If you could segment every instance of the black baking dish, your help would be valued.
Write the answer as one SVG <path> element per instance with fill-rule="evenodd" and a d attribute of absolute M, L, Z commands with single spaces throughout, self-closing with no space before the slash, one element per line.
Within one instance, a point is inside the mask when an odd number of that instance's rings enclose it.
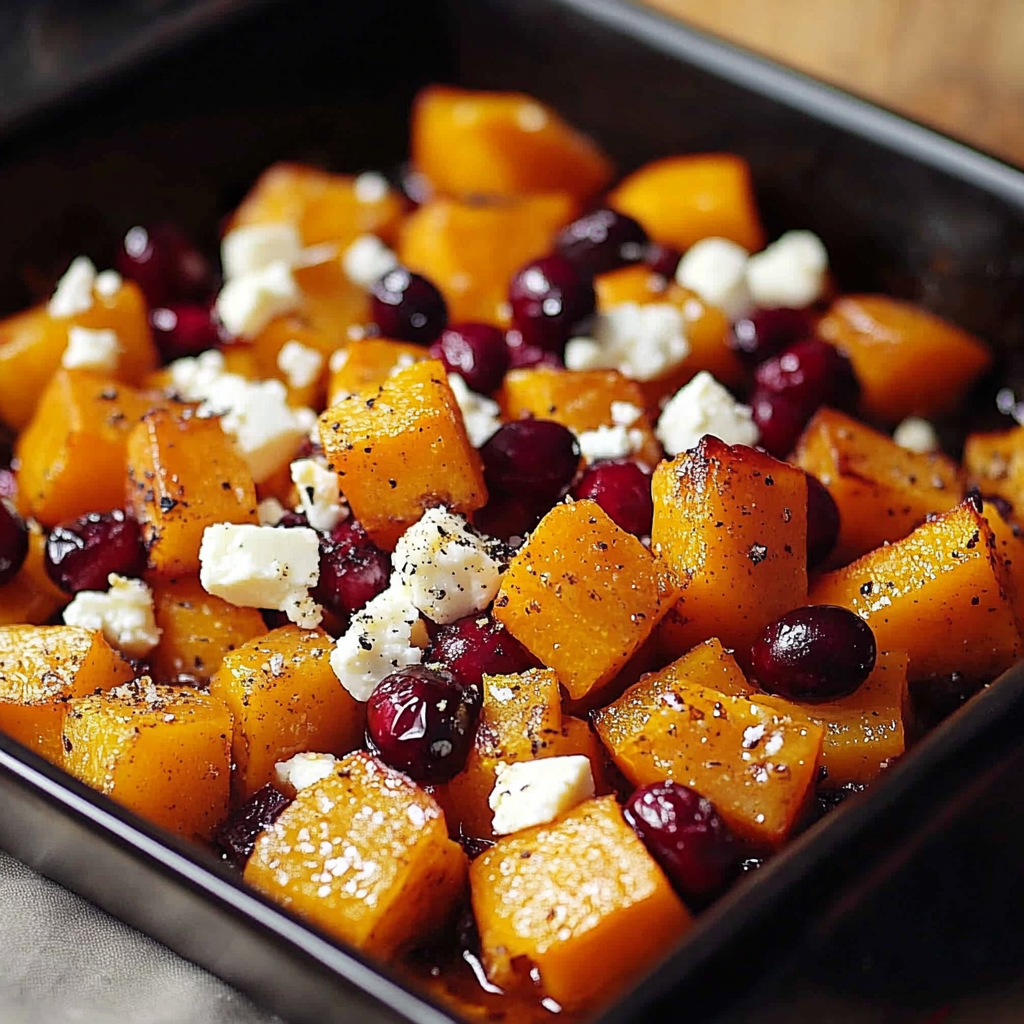
<path fill-rule="evenodd" d="M 651 157 L 687 150 L 729 149 L 750 158 L 769 231 L 808 226 L 825 238 L 843 288 L 880 290 L 911 298 L 981 335 L 1006 357 L 1003 373 L 1015 378 L 1013 357 L 1024 341 L 1024 174 L 867 104 L 615 0 L 380 0 L 363 6 L 296 0 L 255 5 L 200 39 L 164 38 L 163 54 L 141 61 L 133 50 L 99 82 L 67 70 L 80 89 L 43 109 L 0 107 L 0 308 L 11 311 L 29 300 L 18 271 L 27 266 L 51 273 L 80 251 L 102 256 L 127 224 L 168 215 L 207 235 L 262 168 L 276 159 L 295 157 L 350 171 L 390 165 L 404 156 L 408 101 L 417 87 L 433 79 L 532 92 L 597 137 L 626 170 Z M 952 1022 L 984 1004 L 984 1020 L 1024 1019 L 1024 998 L 1011 992 L 1024 967 L 1024 792 L 1019 723 L 1024 715 L 1024 667 L 1017 666 L 940 727 L 869 793 L 837 810 L 705 914 L 685 944 L 602 1020 Z M 209 855 L 161 834 L 0 735 L 0 846 L 235 984 L 261 1003 L 295 1021 L 444 1021 L 448 1015 L 254 894 Z"/>

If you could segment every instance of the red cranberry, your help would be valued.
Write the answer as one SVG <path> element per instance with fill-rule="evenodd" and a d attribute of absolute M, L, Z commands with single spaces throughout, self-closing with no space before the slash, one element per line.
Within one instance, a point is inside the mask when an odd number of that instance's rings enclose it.
<path fill-rule="evenodd" d="M 119 508 L 107 513 L 90 513 L 75 520 L 60 524 L 51 531 L 46 544 L 44 564 L 46 573 L 55 585 L 66 592 L 73 594 L 83 590 L 107 590 L 110 573 L 139 578 L 146 567 L 146 554 L 138 523 Z"/>
<path fill-rule="evenodd" d="M 745 363 L 752 365 L 761 363 L 809 334 L 811 329 L 810 317 L 806 311 L 784 308 L 757 310 L 733 324 L 727 341 Z"/>
<path fill-rule="evenodd" d="M 0 585 L 7 583 L 19 572 L 27 556 L 29 544 L 28 530 L 24 522 L 11 505 L 6 500 L 0 500 Z"/>
<path fill-rule="evenodd" d="M 275 525 L 280 528 L 286 528 L 309 527 L 309 523 L 305 513 L 291 509 L 287 509 L 282 513 L 281 517 Z"/>
<path fill-rule="evenodd" d="M 567 340 L 576 332 L 582 331 L 584 322 L 595 313 L 596 297 L 591 277 L 578 269 L 563 256 L 554 255 L 530 262 L 520 269 L 512 279 L 509 295 L 513 322 L 522 335 L 524 344 L 550 351 L 561 352 Z"/>
<path fill-rule="evenodd" d="M 463 323 L 445 328 L 438 339 L 431 345 L 431 355 L 442 361 L 447 371 L 461 375 L 472 392 L 489 395 L 499 387 L 510 364 L 510 357 L 503 331 L 491 325 L 478 323 Z"/>
<path fill-rule="evenodd" d="M 808 567 L 813 568 L 823 563 L 835 546 L 840 532 L 840 514 L 837 505 L 829 492 L 819 480 L 811 474 L 807 474 L 808 494 L 808 507 L 807 552 Z"/>
<path fill-rule="evenodd" d="M 777 394 L 762 388 L 756 388 L 750 400 L 753 420 L 760 432 L 760 446 L 774 456 L 784 459 L 793 449 L 810 415 L 801 407 L 784 394 Z"/>
<path fill-rule="evenodd" d="M 473 740 L 482 700 L 479 687 L 460 683 L 452 673 L 442 668 L 428 668 L 421 665 L 404 668 L 387 677 L 376 686 L 367 703 L 366 712 L 366 742 L 370 751 L 417 782 L 435 784 L 448 781 L 463 768 Z"/>
<path fill-rule="evenodd" d="M 134 226 L 126 233 L 116 259 L 116 267 L 122 275 L 137 282 L 151 307 L 163 306 L 180 301 L 202 301 L 210 296 L 214 288 L 215 280 L 210 264 L 180 228 L 169 224 L 148 226 Z"/>
<path fill-rule="evenodd" d="M 447 323 L 447 308 L 444 298 L 434 284 L 421 275 L 400 267 L 385 275 L 372 286 L 372 316 L 382 336 L 428 346 L 436 339 Z"/>
<path fill-rule="evenodd" d="M 646 265 L 650 267 L 652 272 L 670 281 L 674 280 L 682 253 L 674 247 L 652 242 L 648 245 L 644 259 Z"/>
<path fill-rule="evenodd" d="M 375 545 L 358 522 L 346 519 L 329 534 L 320 536 L 320 576 L 311 596 L 327 609 L 342 617 L 346 617 L 365 606 L 370 600 L 387 588 L 391 570 L 390 556 Z"/>
<path fill-rule="evenodd" d="M 516 497 L 496 494 L 483 508 L 474 513 L 474 524 L 479 531 L 488 536 L 499 538 L 513 548 L 518 548 L 540 520 L 551 505 L 538 504 L 525 497 Z"/>
<path fill-rule="evenodd" d="M 268 783 L 231 812 L 227 818 L 214 832 L 213 841 L 231 863 L 241 871 L 244 867 L 254 848 L 259 835 L 273 824 L 292 800 Z"/>
<path fill-rule="evenodd" d="M 576 437 L 568 428 L 552 421 L 526 419 L 504 424 L 480 449 L 488 490 L 496 494 L 528 496 L 531 503 L 551 505 L 572 481 L 578 468 L 581 451 Z"/>
<path fill-rule="evenodd" d="M 581 216 L 559 232 L 555 245 L 557 253 L 567 259 L 583 272 L 592 276 L 638 262 L 644 258 L 648 240 L 646 233 L 639 223 L 631 217 L 608 208 L 599 208 Z"/>
<path fill-rule="evenodd" d="M 520 673 L 536 664 L 530 653 L 501 625 L 485 614 L 472 615 L 440 627 L 423 659 L 431 664 L 439 663 L 451 672 L 465 685 L 481 685 L 483 675 L 502 675 Z"/>
<path fill-rule="evenodd" d="M 13 502 L 16 498 L 17 494 L 17 478 L 14 472 L 8 468 L 0 468 L 0 499 L 6 499 Z"/>
<path fill-rule="evenodd" d="M 857 392 L 857 385 L 850 362 L 835 347 L 815 338 L 805 338 L 792 344 L 780 353 L 762 362 L 755 372 L 755 381 L 758 388 L 776 395 L 783 395 L 809 417 L 821 404 L 847 405 Z"/>
<path fill-rule="evenodd" d="M 506 341 L 511 368 L 545 367 L 555 369 L 564 369 L 564 363 L 560 355 L 556 352 L 546 350 L 535 345 L 529 345 L 524 342 L 521 332 L 515 329 L 510 329 L 506 335 Z"/>
<path fill-rule="evenodd" d="M 573 490 L 573 496 L 579 499 L 589 498 L 595 500 L 614 522 L 623 529 L 638 536 L 650 536 L 653 517 L 653 505 L 650 476 L 633 462 L 606 462 L 597 464 L 587 469 Z"/>
<path fill-rule="evenodd" d="M 735 876 L 739 868 L 740 851 L 732 833 L 711 802 L 692 789 L 673 781 L 647 784 L 635 790 L 623 806 L 623 814 L 684 900 L 696 906 L 707 905 Z"/>
<path fill-rule="evenodd" d="M 821 605 L 800 608 L 788 613 L 767 627 L 752 648 L 753 675 L 762 690 L 791 699 L 813 703 L 835 700 L 847 696 L 857 690 L 874 668 L 876 657 L 875 638 L 868 624 L 851 610 L 839 606 Z"/>
<path fill-rule="evenodd" d="M 194 303 L 179 303 L 153 309 L 150 314 L 150 322 L 153 332 L 153 336 L 164 362 L 170 362 L 179 358 L 192 357 L 217 345 L 219 341 L 219 331 L 208 306 Z"/>

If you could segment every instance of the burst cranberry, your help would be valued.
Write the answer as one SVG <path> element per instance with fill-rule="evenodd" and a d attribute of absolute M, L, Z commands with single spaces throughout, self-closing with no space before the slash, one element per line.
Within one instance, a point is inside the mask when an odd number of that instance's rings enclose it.
<path fill-rule="evenodd" d="M 209 307 L 204 305 L 180 303 L 153 309 L 150 315 L 150 322 L 153 332 L 153 336 L 164 362 L 170 362 L 176 359 L 195 356 L 217 345 L 220 339 L 217 325 L 213 320 Z"/>
<path fill-rule="evenodd" d="M 646 264 L 653 272 L 669 281 L 674 280 L 682 253 L 676 248 L 658 243 L 650 243 L 647 248 L 644 259 Z"/>
<path fill-rule="evenodd" d="M 583 215 L 559 232 L 555 245 L 556 251 L 585 273 L 594 276 L 644 259 L 648 239 L 645 231 L 635 219 L 609 208 L 601 208 Z"/>
<path fill-rule="evenodd" d="M 511 369 L 538 367 L 543 367 L 555 369 L 564 369 L 564 362 L 558 352 L 549 351 L 534 345 L 526 344 L 520 331 L 511 328 L 506 334 L 506 341 Z"/>
<path fill-rule="evenodd" d="M 573 496 L 579 499 L 589 498 L 595 500 L 614 522 L 623 529 L 638 536 L 650 535 L 653 516 L 653 505 L 650 476 L 633 462 L 606 462 L 589 467 L 573 490 Z"/>
<path fill-rule="evenodd" d="M 28 530 L 22 519 L 7 501 L 0 500 L 0 585 L 7 583 L 17 574 L 27 557 L 29 542 Z"/>
<path fill-rule="evenodd" d="M 481 690 L 475 685 L 464 685 L 447 669 L 409 666 L 387 677 L 376 686 L 366 705 L 366 743 L 371 752 L 418 782 L 435 784 L 448 781 L 463 768 L 473 740 L 481 705 Z"/>
<path fill-rule="evenodd" d="M 792 401 L 784 394 L 776 394 L 761 388 L 756 388 L 750 400 L 753 420 L 760 432 L 759 445 L 775 457 L 784 458 L 792 451 L 809 417 L 803 408 Z"/>
<path fill-rule="evenodd" d="M 518 271 L 511 281 L 509 297 L 514 325 L 520 331 L 525 345 L 560 353 L 571 336 L 584 330 L 585 321 L 595 313 L 596 297 L 591 277 L 578 269 L 566 257 L 555 255 L 530 262 Z"/>
<path fill-rule="evenodd" d="M 807 336 L 811 328 L 810 318 L 806 311 L 783 308 L 758 310 L 732 324 L 727 341 L 745 363 L 756 365 L 781 352 L 789 346 Z"/>
<path fill-rule="evenodd" d="M 850 362 L 833 346 L 814 338 L 805 338 L 789 346 L 785 350 L 761 363 L 755 372 L 755 381 L 758 389 L 777 395 L 783 395 L 808 417 L 822 404 L 846 406 L 856 394 L 857 385 Z"/>
<path fill-rule="evenodd" d="M 118 509 L 107 513 L 92 513 L 54 527 L 47 540 L 44 563 L 47 575 L 60 589 L 73 594 L 83 590 L 107 590 L 108 576 L 112 573 L 130 577 L 140 577 L 146 566 L 146 555 L 138 523 L 124 512 Z"/>
<path fill-rule="evenodd" d="M 813 568 L 824 562 L 835 546 L 840 531 L 840 514 L 837 505 L 829 492 L 816 477 L 807 473 L 808 495 L 808 503 L 807 556 L 809 568 Z"/>
<path fill-rule="evenodd" d="M 443 297 L 434 284 L 421 275 L 400 267 L 386 274 L 374 284 L 371 291 L 372 301 L 372 316 L 382 336 L 427 346 L 438 337 L 447 324 L 447 307 Z"/>
<path fill-rule="evenodd" d="M 536 664 L 531 655 L 502 625 L 485 614 L 469 616 L 442 627 L 438 630 L 424 658 L 428 662 L 441 664 L 455 675 L 464 685 L 481 685 L 483 675 L 498 675 L 515 674 L 526 670 Z"/>
<path fill-rule="evenodd" d="M 244 868 L 261 832 L 273 824 L 292 800 L 268 783 L 231 812 L 228 817 L 214 832 L 213 841 L 231 863 L 240 870 Z"/>
<path fill-rule="evenodd" d="M 719 815 L 711 802 L 690 788 L 672 781 L 644 785 L 634 791 L 623 807 L 623 814 L 683 899 L 696 906 L 706 905 L 736 876 L 739 867 L 740 850 L 729 828 Z"/>
<path fill-rule="evenodd" d="M 126 233 L 116 260 L 116 267 L 122 275 L 137 282 L 151 307 L 162 307 L 175 302 L 203 300 L 209 297 L 213 290 L 215 281 L 210 264 L 180 228 L 169 224 L 160 224 L 149 227 L 135 226 Z"/>
<path fill-rule="evenodd" d="M 852 611 L 839 606 L 821 605 L 800 608 L 788 613 L 767 627 L 752 648 L 753 675 L 760 687 L 768 692 L 791 699 L 813 703 L 843 698 L 857 690 L 874 668 L 876 657 L 876 641 L 868 624 Z"/>
<path fill-rule="evenodd" d="M 340 524 L 328 535 L 322 535 L 320 542 L 320 574 L 318 582 L 312 593 L 314 599 L 336 615 L 346 617 L 359 610 L 388 586 L 391 568 L 389 555 L 374 544 L 357 521 L 347 520 Z"/>
<path fill-rule="evenodd" d="M 448 372 L 459 374 L 473 392 L 488 395 L 499 387 L 510 364 L 510 356 L 503 331 L 491 325 L 475 323 L 465 323 L 446 327 L 430 349 L 433 357 L 441 360 Z"/>
<path fill-rule="evenodd" d="M 526 496 L 538 506 L 553 503 L 573 480 L 579 464 L 580 450 L 576 437 L 568 428 L 552 421 L 527 419 L 504 424 L 480 449 L 488 490 L 497 494 Z"/>

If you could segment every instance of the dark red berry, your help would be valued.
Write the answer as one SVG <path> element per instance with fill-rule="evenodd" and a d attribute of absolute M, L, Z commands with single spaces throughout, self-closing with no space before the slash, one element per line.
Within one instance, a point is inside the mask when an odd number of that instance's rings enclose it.
<path fill-rule="evenodd" d="M 595 313 L 596 295 L 591 277 L 562 256 L 555 255 L 529 262 L 515 274 L 510 285 L 509 297 L 514 325 L 521 334 L 525 345 L 560 353 L 571 336 L 584 330 L 586 321 Z"/>
<path fill-rule="evenodd" d="M 874 668 L 876 657 L 876 642 L 871 629 L 865 621 L 848 609 L 838 606 L 821 605 L 799 608 L 788 613 L 767 627 L 752 648 L 753 677 L 763 690 L 791 699 L 813 703 L 835 700 L 847 696 L 857 690 Z"/>
<path fill-rule="evenodd" d="M 568 260 L 585 273 L 592 276 L 640 261 L 644 258 L 648 241 L 646 233 L 639 223 L 631 217 L 609 208 L 599 208 L 581 216 L 559 232 L 555 245 L 557 253 Z"/>
<path fill-rule="evenodd" d="M 759 445 L 772 455 L 782 459 L 788 456 L 793 449 L 810 415 L 802 407 L 791 400 L 784 394 L 777 394 L 758 387 L 752 395 L 750 402 L 753 420 L 760 432 Z"/>
<path fill-rule="evenodd" d="M 780 353 L 760 363 L 755 372 L 755 381 L 758 389 L 776 395 L 784 395 L 788 401 L 801 409 L 808 418 L 822 404 L 845 406 L 856 395 L 857 387 L 856 380 L 850 363 L 835 347 L 815 338 L 805 338 L 792 344 Z"/>
<path fill-rule="evenodd" d="M 286 528 L 309 527 L 309 522 L 304 512 L 287 509 L 282 513 L 281 517 L 275 525 L 280 528 Z"/>
<path fill-rule="evenodd" d="M 214 844 L 236 868 L 243 869 L 254 848 L 259 835 L 276 821 L 285 808 L 292 802 L 291 798 L 281 793 L 268 783 L 231 812 L 227 818 L 215 831 L 213 837 Z"/>
<path fill-rule="evenodd" d="M 387 587 L 391 571 L 390 556 L 374 544 L 359 523 L 350 519 L 341 523 L 329 534 L 322 535 L 320 541 L 320 575 L 317 585 L 311 592 L 314 599 L 331 612 L 344 618 L 359 610 Z"/>
<path fill-rule="evenodd" d="M 578 469 L 580 450 L 576 436 L 566 427 L 553 421 L 524 419 L 505 424 L 480 448 L 488 490 L 496 494 L 525 496 L 532 504 L 551 506 L 572 481 Z"/>
<path fill-rule="evenodd" d="M 179 303 L 153 309 L 149 315 L 154 339 L 164 362 L 170 362 L 179 358 L 192 357 L 217 345 L 219 341 L 219 332 L 208 305 Z"/>
<path fill-rule="evenodd" d="M 366 705 L 366 740 L 369 750 L 393 767 L 407 774 L 417 782 L 434 784 L 448 781 L 463 768 L 473 740 L 482 701 L 480 687 L 463 685 L 451 672 L 439 667 L 429 668 L 421 665 L 407 667 L 387 677 L 376 686 Z"/>
<path fill-rule="evenodd" d="M 549 508 L 551 504 L 538 504 L 525 497 L 516 497 L 497 494 L 485 506 L 474 514 L 474 525 L 483 534 L 500 539 L 515 549 L 522 545 L 526 537 L 534 528 Z"/>
<path fill-rule="evenodd" d="M 625 530 L 637 536 L 650 536 L 653 516 L 653 505 L 650 476 L 633 462 L 606 462 L 594 465 L 588 468 L 573 489 L 573 497 L 580 499 L 594 499 L 615 523 Z"/>
<path fill-rule="evenodd" d="M 444 298 L 434 284 L 421 275 L 400 267 L 386 274 L 373 285 L 371 292 L 372 317 L 383 337 L 424 345 L 428 345 L 436 339 L 447 324 L 447 308 Z"/>
<path fill-rule="evenodd" d="M 14 502 L 17 495 L 17 478 L 14 472 L 8 468 L 0 468 L 0 499 L 6 499 Z"/>
<path fill-rule="evenodd" d="M 126 233 L 116 259 L 116 267 L 122 275 L 137 282 L 151 307 L 160 307 L 183 301 L 201 301 L 210 297 L 215 285 L 215 279 L 210 264 L 181 229 L 168 223 L 149 226 L 134 226 Z"/>
<path fill-rule="evenodd" d="M 146 566 L 147 559 L 138 522 L 119 509 L 104 513 L 90 513 L 75 520 L 60 524 L 51 531 L 47 540 L 44 563 L 46 573 L 56 586 L 68 593 L 76 593 L 83 590 L 105 590 L 109 587 L 108 576 L 112 573 L 130 577 L 140 577 Z"/>
<path fill-rule="evenodd" d="M 829 492 L 819 480 L 811 474 L 807 474 L 808 494 L 808 503 L 807 556 L 808 568 L 813 568 L 824 562 L 835 546 L 840 532 L 840 515 L 838 507 Z"/>
<path fill-rule="evenodd" d="M 682 898 L 696 907 L 705 905 L 725 888 L 739 871 L 740 851 L 732 833 L 711 802 L 692 789 L 673 781 L 647 784 L 635 790 L 623 806 L 623 814 Z"/>
<path fill-rule="evenodd" d="M 506 333 L 506 340 L 510 363 L 510 368 L 514 369 L 534 367 L 543 367 L 555 369 L 564 369 L 564 362 L 558 352 L 546 350 L 535 345 L 525 344 L 521 332 L 513 328 Z"/>
<path fill-rule="evenodd" d="M 646 265 L 650 267 L 652 272 L 671 282 L 675 279 L 676 272 L 682 253 L 674 247 L 652 242 L 648 246 L 644 258 Z"/>
<path fill-rule="evenodd" d="M 471 390 L 480 394 L 490 394 L 500 386 L 510 364 L 510 356 L 503 331 L 491 325 L 476 323 L 461 323 L 445 328 L 438 339 L 431 345 L 431 355 L 442 361 L 447 372 L 459 374 Z"/>
<path fill-rule="evenodd" d="M 425 662 L 442 664 L 464 685 L 482 685 L 483 675 L 509 675 L 521 672 L 535 665 L 535 661 L 527 650 L 499 623 L 486 614 L 469 616 L 439 628 L 424 657 Z"/>
<path fill-rule="evenodd" d="M 25 523 L 11 505 L 5 500 L 0 500 L 0 585 L 9 582 L 20 570 L 27 556 L 29 544 L 29 535 Z"/>
<path fill-rule="evenodd" d="M 778 308 L 757 310 L 732 324 L 728 338 L 728 343 L 743 361 L 751 365 L 756 365 L 779 353 L 792 344 L 808 336 L 811 330 L 810 314 L 803 310 Z"/>

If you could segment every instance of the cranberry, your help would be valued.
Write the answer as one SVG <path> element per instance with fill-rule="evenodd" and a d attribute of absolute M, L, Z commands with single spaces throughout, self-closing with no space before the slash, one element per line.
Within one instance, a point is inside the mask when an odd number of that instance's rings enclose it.
<path fill-rule="evenodd" d="M 309 523 L 307 517 L 303 512 L 290 509 L 286 509 L 282 514 L 281 517 L 275 525 L 280 528 L 286 528 L 309 527 Z"/>
<path fill-rule="evenodd" d="M 59 524 L 50 532 L 46 545 L 44 563 L 46 573 L 55 585 L 66 592 L 73 594 L 83 590 L 107 590 L 110 573 L 133 577 L 141 576 L 147 560 L 138 523 L 119 508 L 107 513 L 90 513 L 75 520 Z"/>
<path fill-rule="evenodd" d="M 698 906 L 706 905 L 734 878 L 739 868 L 740 851 L 732 833 L 711 802 L 691 788 L 672 781 L 644 785 L 633 792 L 623 807 L 623 814 L 684 900 Z"/>
<path fill-rule="evenodd" d="M 126 233 L 116 259 L 116 267 L 122 275 L 137 282 L 151 307 L 160 307 L 180 301 L 202 301 L 210 296 L 214 288 L 215 280 L 210 264 L 180 228 L 169 224 L 159 224 L 148 227 L 134 226 Z"/>
<path fill-rule="evenodd" d="M 214 832 L 213 841 L 231 863 L 240 870 L 244 868 L 260 834 L 276 821 L 285 808 L 293 801 L 268 783 L 231 812 L 228 817 Z"/>
<path fill-rule="evenodd" d="M 535 345 L 526 344 L 521 333 L 515 329 L 510 329 L 506 335 L 506 341 L 511 368 L 545 367 L 555 369 L 564 369 L 564 364 L 562 358 L 557 352 L 546 350 Z"/>
<path fill-rule="evenodd" d="M 431 347 L 431 356 L 441 360 L 448 372 L 459 374 L 473 392 L 489 395 L 499 387 L 510 364 L 510 356 L 503 331 L 491 325 L 476 323 L 464 323 L 446 327 Z"/>
<path fill-rule="evenodd" d="M 581 216 L 559 232 L 555 244 L 556 252 L 588 275 L 596 275 L 643 260 L 648 241 L 646 233 L 639 223 L 631 217 L 608 208 L 599 208 Z"/>
<path fill-rule="evenodd" d="M 372 316 L 382 336 L 428 346 L 436 339 L 447 323 L 447 308 L 444 298 L 434 284 L 424 277 L 400 266 L 385 275 L 372 286 Z"/>
<path fill-rule="evenodd" d="M 670 281 L 674 280 L 682 253 L 674 247 L 652 242 L 648 245 L 645 255 L 644 260 L 654 273 Z"/>
<path fill-rule="evenodd" d="M 398 770 L 406 773 L 417 782 L 434 784 L 448 781 L 463 768 L 473 740 L 482 701 L 479 687 L 460 683 L 451 672 L 439 667 L 409 666 L 389 675 L 376 686 L 366 705 L 366 742 L 370 751 Z"/>
<path fill-rule="evenodd" d="M 501 495 L 495 495 L 483 508 L 474 513 L 474 525 L 485 535 L 498 538 L 517 549 L 540 520 L 551 505 L 539 504 L 523 496 L 517 497 Z"/>
<path fill-rule="evenodd" d="M 338 525 L 330 534 L 320 536 L 320 576 L 311 596 L 327 609 L 342 617 L 346 617 L 359 610 L 388 586 L 391 568 L 389 555 L 374 544 L 359 523 L 353 520 L 346 520 Z"/>
<path fill-rule="evenodd" d="M 217 345 L 219 341 L 219 331 L 208 306 L 191 303 L 179 303 L 153 309 L 150 314 L 150 322 L 155 340 L 163 361 L 167 362 L 186 357 L 192 357 Z"/>
<path fill-rule="evenodd" d="M 509 296 L 514 324 L 521 334 L 525 345 L 560 353 L 573 333 L 583 329 L 583 322 L 594 314 L 596 307 L 596 296 L 591 277 L 578 269 L 563 256 L 554 255 L 530 262 L 520 269 L 511 281 Z"/>
<path fill-rule="evenodd" d="M 481 685 L 483 675 L 507 675 L 519 673 L 535 665 L 535 661 L 530 654 L 502 625 L 485 614 L 469 616 L 439 628 L 423 659 L 431 664 L 437 663 L 448 669 L 465 685 Z"/>
<path fill-rule="evenodd" d="M 589 498 L 595 500 L 614 522 L 623 529 L 638 536 L 648 536 L 651 531 L 653 516 L 653 505 L 650 476 L 633 462 L 606 462 L 597 464 L 587 469 L 573 490 L 573 496 L 579 499 Z"/>
<path fill-rule="evenodd" d="M 750 400 L 753 420 L 760 432 L 760 446 L 775 457 L 784 458 L 793 450 L 808 419 L 810 414 L 784 394 L 777 394 L 761 388 L 756 388 Z"/>
<path fill-rule="evenodd" d="M 807 311 L 783 308 L 757 310 L 733 324 L 728 337 L 728 343 L 745 363 L 756 365 L 777 354 L 787 347 L 809 335 L 811 328 L 810 318 Z"/>
<path fill-rule="evenodd" d="M 752 648 L 753 675 L 762 690 L 794 700 L 816 703 L 845 697 L 857 690 L 874 668 L 876 657 L 875 638 L 868 624 L 852 611 L 839 606 L 821 605 L 800 608 L 788 613 L 767 627 Z"/>
<path fill-rule="evenodd" d="M 759 389 L 777 395 L 784 395 L 808 417 L 822 404 L 847 405 L 857 392 L 856 380 L 850 362 L 833 346 L 816 338 L 805 338 L 789 346 L 780 353 L 762 362 L 755 372 L 755 382 Z"/>
<path fill-rule="evenodd" d="M 813 568 L 823 563 L 835 546 L 840 532 L 840 512 L 830 493 L 818 479 L 807 473 L 808 497 L 807 559 L 809 568 Z"/>
<path fill-rule="evenodd" d="M 573 480 L 579 465 L 580 449 L 575 435 L 563 425 L 547 420 L 526 419 L 504 424 L 480 449 L 488 491 L 508 495 L 527 495 L 532 504 L 550 506 Z"/>
<path fill-rule="evenodd" d="M 27 556 L 29 544 L 29 536 L 25 523 L 10 504 L 4 500 L 0 500 L 0 585 L 7 583 L 19 572 Z"/>
<path fill-rule="evenodd" d="M 13 502 L 17 495 L 17 478 L 14 472 L 8 468 L 0 468 L 0 499 L 7 499 Z"/>

